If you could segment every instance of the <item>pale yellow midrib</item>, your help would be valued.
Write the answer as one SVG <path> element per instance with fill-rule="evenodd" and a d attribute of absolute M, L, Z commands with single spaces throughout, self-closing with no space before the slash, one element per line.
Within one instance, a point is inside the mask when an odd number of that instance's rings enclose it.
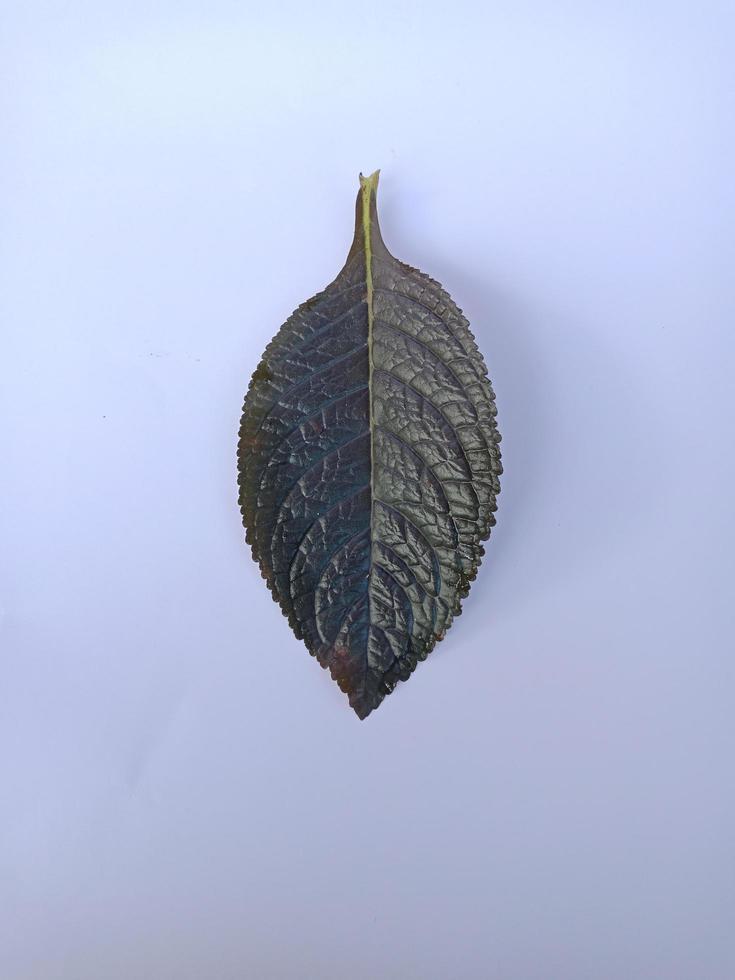
<path fill-rule="evenodd" d="M 368 627 L 367 642 L 369 647 L 371 620 L 370 580 L 372 571 L 373 540 L 374 488 L 373 484 L 374 462 L 373 390 L 373 293 L 372 260 L 371 225 L 370 215 L 371 195 L 377 184 L 377 172 L 366 179 L 361 177 L 362 213 L 366 279 L 366 295 L 368 322 L 367 351 L 368 359 L 368 403 L 370 435 L 370 523 L 369 527 L 370 557 L 368 571 L 367 593 L 368 601 Z"/>

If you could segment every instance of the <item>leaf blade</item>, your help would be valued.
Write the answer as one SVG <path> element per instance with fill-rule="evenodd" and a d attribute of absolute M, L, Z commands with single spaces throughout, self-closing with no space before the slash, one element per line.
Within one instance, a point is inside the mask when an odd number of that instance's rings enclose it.
<path fill-rule="evenodd" d="M 351 706 L 362 719 L 402 680 L 406 679 L 448 630 L 477 572 L 494 519 L 501 467 L 494 398 L 485 364 L 462 313 L 438 283 L 392 257 L 381 239 L 376 207 L 377 173 L 360 181 L 353 243 L 343 268 L 333 283 L 295 311 L 266 349 L 246 395 L 238 445 L 238 479 L 245 534 L 265 580 L 297 635 L 349 696 Z"/>

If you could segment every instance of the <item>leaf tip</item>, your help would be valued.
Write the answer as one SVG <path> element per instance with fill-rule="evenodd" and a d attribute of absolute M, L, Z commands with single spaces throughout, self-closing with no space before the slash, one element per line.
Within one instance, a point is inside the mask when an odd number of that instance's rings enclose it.
<path fill-rule="evenodd" d="M 364 695 L 349 698 L 350 706 L 361 721 L 366 719 L 377 706 L 374 700 Z"/>

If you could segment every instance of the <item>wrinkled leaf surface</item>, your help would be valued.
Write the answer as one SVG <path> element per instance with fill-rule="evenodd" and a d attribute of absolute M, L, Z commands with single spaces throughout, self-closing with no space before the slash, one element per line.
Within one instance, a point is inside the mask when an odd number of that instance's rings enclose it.
<path fill-rule="evenodd" d="M 343 269 L 329 287 L 295 310 L 268 346 L 254 374 L 244 404 L 238 451 L 240 504 L 249 543 L 269 587 L 295 633 L 335 679 L 361 719 L 378 706 L 399 680 L 406 680 L 448 630 L 476 574 L 494 518 L 501 468 L 494 398 L 484 362 L 463 315 L 439 284 L 391 256 L 381 239 L 376 208 L 377 174 L 360 179 L 354 240 Z"/>

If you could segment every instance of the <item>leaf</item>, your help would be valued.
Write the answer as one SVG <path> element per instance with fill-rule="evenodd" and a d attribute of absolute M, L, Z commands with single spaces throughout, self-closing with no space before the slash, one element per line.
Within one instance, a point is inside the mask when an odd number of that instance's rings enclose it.
<path fill-rule="evenodd" d="M 376 211 L 378 172 L 360 180 L 354 239 L 343 269 L 331 285 L 295 310 L 266 349 L 245 399 L 238 447 L 240 502 L 248 542 L 269 588 L 295 633 L 337 682 L 360 719 L 376 708 L 399 680 L 405 680 L 445 634 L 475 578 L 494 519 L 501 467 L 494 397 L 485 366 L 466 319 L 438 283 L 394 258 L 383 244 Z"/>

